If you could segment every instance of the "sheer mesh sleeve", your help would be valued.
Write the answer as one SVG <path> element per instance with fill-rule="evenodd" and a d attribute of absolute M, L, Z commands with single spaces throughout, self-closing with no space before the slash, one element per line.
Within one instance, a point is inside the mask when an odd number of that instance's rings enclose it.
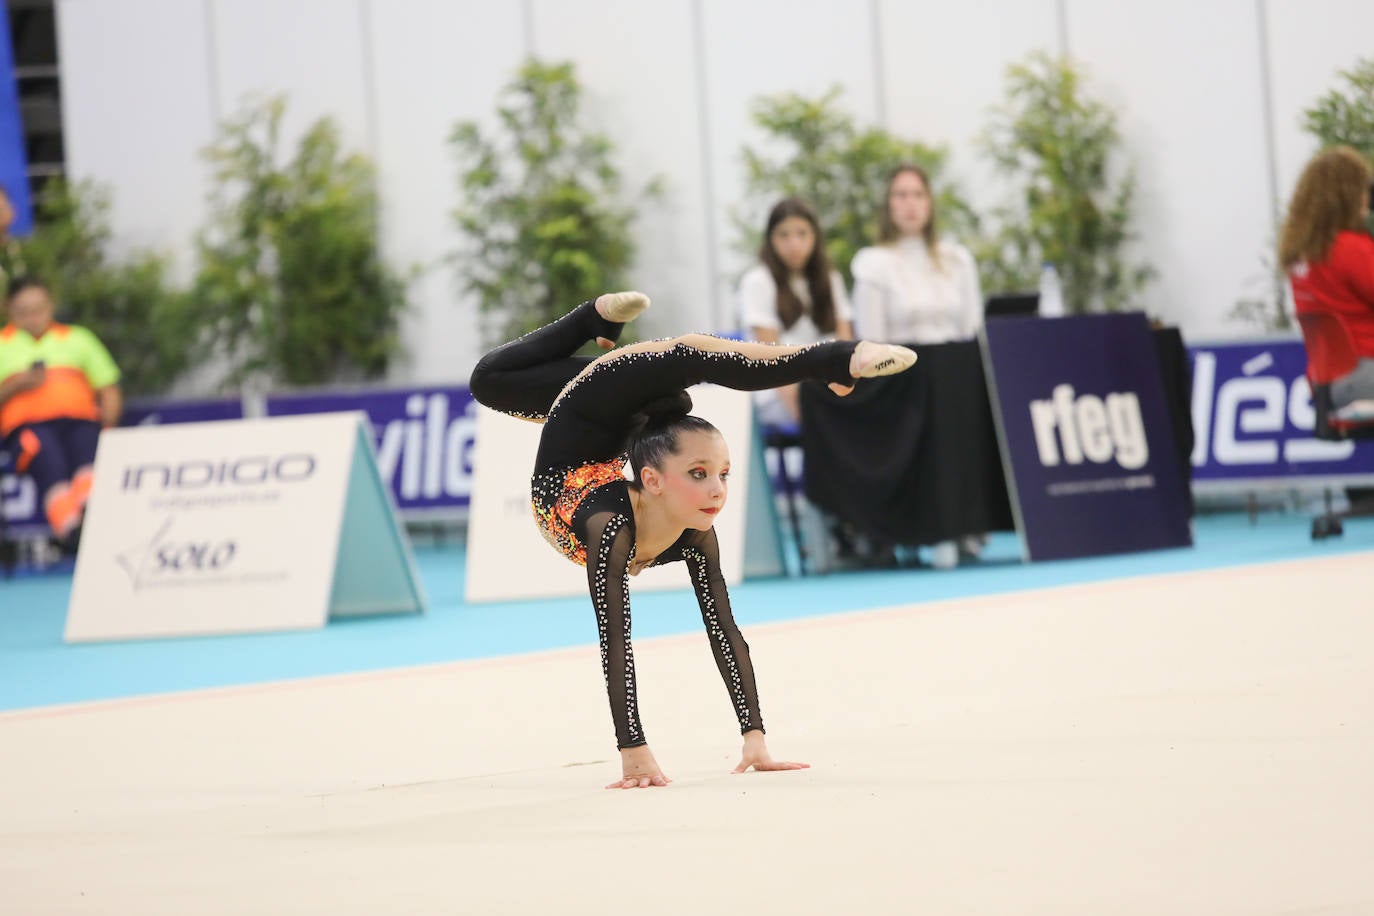
<path fill-rule="evenodd" d="M 631 643 L 631 617 L 627 577 L 629 566 L 634 557 L 635 537 L 633 520 L 625 513 L 598 509 L 585 516 L 588 585 L 597 620 L 602 665 L 618 747 L 622 749 L 646 744 L 639 716 L 633 651 Z"/>
<path fill-rule="evenodd" d="M 721 570 L 717 537 L 713 528 L 702 532 L 688 531 L 673 550 L 686 563 L 698 601 L 713 654 L 740 724 L 741 733 L 756 729 L 764 732 L 755 677 L 748 646 L 733 617 L 726 585 Z M 665 553 L 664 559 L 678 559 Z"/>

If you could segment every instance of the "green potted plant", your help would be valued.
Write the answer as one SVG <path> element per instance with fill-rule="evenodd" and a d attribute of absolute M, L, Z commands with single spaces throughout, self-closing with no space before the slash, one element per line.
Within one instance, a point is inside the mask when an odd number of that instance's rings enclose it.
<path fill-rule="evenodd" d="M 1005 102 L 995 109 L 978 145 L 1002 175 L 1016 187 L 1015 197 L 993 213 L 991 229 L 976 249 L 985 290 L 1022 290 L 1036 287 L 1043 263 L 1053 263 L 1061 280 L 1066 311 L 1081 314 L 1098 308 L 1110 311 L 1137 306 L 1140 293 L 1154 272 L 1149 265 L 1130 263 L 1124 249 L 1133 236 L 1135 181 L 1133 169 L 1121 164 L 1121 140 L 1114 111 L 1086 94 L 1084 73 L 1068 59 L 1039 52 L 1007 69 Z"/>
<path fill-rule="evenodd" d="M 345 152 L 337 123 L 321 117 L 306 130 L 288 159 L 282 149 L 281 126 L 286 100 L 276 97 L 251 103 L 221 125 L 217 139 L 204 154 L 213 169 L 209 220 L 198 238 L 199 270 L 192 293 L 210 332 L 203 341 L 227 364 L 223 383 L 236 386 L 250 377 L 297 387 L 381 377 L 399 350 L 398 322 L 406 306 L 406 278 L 383 262 L 378 246 L 378 206 L 373 166 L 363 155 Z"/>
<path fill-rule="evenodd" d="M 1368 161 L 1374 162 L 1374 58 L 1360 59 L 1351 69 L 1338 72 L 1338 86 L 1314 102 L 1302 115 L 1302 125 L 1308 134 L 1317 139 L 1322 149 L 1338 145 L 1350 146 L 1364 155 Z M 1370 230 L 1374 232 L 1374 212 L 1369 219 Z"/>
<path fill-rule="evenodd" d="M 631 229 L 637 211 L 626 199 L 611 140 L 580 123 L 582 91 L 572 63 L 551 63 L 533 59 L 526 61 L 498 98 L 497 129 L 487 130 L 474 121 L 463 121 L 454 126 L 449 141 L 458 161 L 461 199 L 452 216 L 465 241 L 452 259 L 462 290 L 475 296 L 484 320 L 483 331 L 487 344 L 510 339 L 552 321 L 579 303 L 604 292 L 624 288 L 636 248 Z M 634 195 L 640 199 L 660 193 L 657 180 Z"/>

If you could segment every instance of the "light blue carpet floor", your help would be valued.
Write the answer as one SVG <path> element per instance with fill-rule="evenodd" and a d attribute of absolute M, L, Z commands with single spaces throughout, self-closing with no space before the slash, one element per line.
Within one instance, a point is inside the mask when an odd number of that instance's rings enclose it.
<path fill-rule="evenodd" d="M 464 603 L 464 554 L 459 548 L 419 548 L 417 562 L 430 603 L 429 614 L 370 618 L 333 623 L 318 631 L 238 636 L 73 645 L 61 641 L 71 576 L 64 574 L 31 575 L 0 582 L 0 710 L 496 656 L 596 643 L 596 630 L 587 598 L 477 605 Z M 1318 543 L 1309 541 L 1309 516 L 1266 512 L 1252 525 L 1245 515 L 1204 516 L 1197 520 L 1195 548 L 1109 558 L 1025 565 L 1019 561 L 1019 546 L 1013 535 L 995 535 L 982 562 L 946 572 L 923 569 L 834 573 L 819 577 L 748 581 L 732 590 L 732 603 L 741 625 L 961 597 L 994 594 L 1132 576 L 1200 570 L 1360 551 L 1374 551 L 1374 520 L 1347 521 L 1345 536 Z M 699 631 L 700 620 L 691 591 L 635 595 L 634 625 L 636 638 Z"/>

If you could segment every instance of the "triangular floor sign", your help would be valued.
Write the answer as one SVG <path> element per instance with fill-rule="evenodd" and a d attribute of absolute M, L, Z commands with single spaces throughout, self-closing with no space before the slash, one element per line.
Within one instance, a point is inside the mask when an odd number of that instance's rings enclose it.
<path fill-rule="evenodd" d="M 425 612 L 426 603 L 407 538 L 401 529 L 375 461 L 372 445 L 360 422 L 355 438 L 329 604 L 330 618 L 387 613 Z"/>
<path fill-rule="evenodd" d="M 72 642 L 304 629 L 324 626 L 330 617 L 424 611 L 425 602 L 407 539 L 379 474 L 364 413 L 352 412 L 116 429 L 102 434 L 64 634 Z"/>

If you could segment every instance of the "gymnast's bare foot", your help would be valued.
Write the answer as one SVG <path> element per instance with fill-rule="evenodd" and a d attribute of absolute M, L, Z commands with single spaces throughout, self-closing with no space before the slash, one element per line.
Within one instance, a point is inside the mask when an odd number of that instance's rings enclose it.
<path fill-rule="evenodd" d="M 595 300 L 595 307 L 599 315 L 607 321 L 624 324 L 632 320 L 649 307 L 650 301 L 648 295 L 635 291 L 622 292 L 603 294 Z M 614 348 L 615 343 L 607 338 L 599 336 L 596 340 L 598 346 L 608 350 Z"/>
<path fill-rule="evenodd" d="M 889 344 L 881 344 L 868 341 L 859 341 L 851 357 L 850 366 L 850 373 L 855 379 L 881 377 L 897 374 L 911 367 L 917 359 L 916 353 L 908 348 Z M 830 383 L 829 387 L 839 396 L 845 396 L 853 391 L 853 386 L 836 383 Z"/>

